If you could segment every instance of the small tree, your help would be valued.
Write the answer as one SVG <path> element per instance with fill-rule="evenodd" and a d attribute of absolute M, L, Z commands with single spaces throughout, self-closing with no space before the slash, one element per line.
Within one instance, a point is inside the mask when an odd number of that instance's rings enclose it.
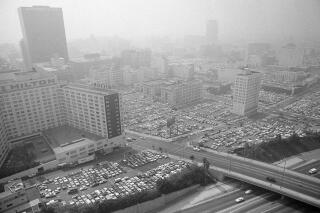
<path fill-rule="evenodd" d="M 162 147 L 159 147 L 159 151 L 162 153 L 163 150 Z"/>
<path fill-rule="evenodd" d="M 191 155 L 190 158 L 191 161 L 194 161 L 195 158 L 194 155 Z"/>

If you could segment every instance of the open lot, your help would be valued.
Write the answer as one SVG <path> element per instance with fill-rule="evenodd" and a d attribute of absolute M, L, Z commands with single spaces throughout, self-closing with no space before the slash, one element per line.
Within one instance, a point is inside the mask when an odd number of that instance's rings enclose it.
<path fill-rule="evenodd" d="M 299 100 L 293 103 L 286 107 L 285 108 L 286 111 L 297 114 L 309 117 L 320 119 L 320 91 L 315 91 L 310 94 L 309 93 L 305 95 Z"/>
<path fill-rule="evenodd" d="M 105 160 L 93 165 L 74 169 L 69 171 L 43 175 L 26 181 L 25 185 L 37 183 L 42 195 L 46 202 L 65 201 L 72 204 L 89 204 L 97 201 L 101 201 L 107 199 L 115 199 L 137 192 L 144 190 L 151 190 L 155 188 L 156 181 L 161 178 L 164 178 L 176 173 L 187 167 L 185 162 L 173 160 L 164 155 L 149 151 L 137 152 L 133 150 L 128 151 L 118 155 L 117 162 L 113 161 Z"/>
<path fill-rule="evenodd" d="M 242 119 L 241 117 L 233 114 L 228 110 L 228 106 L 222 101 L 213 101 L 209 100 L 186 108 L 174 110 L 169 107 L 168 105 L 152 101 L 151 99 L 147 99 L 138 93 L 132 93 L 134 94 L 124 95 L 125 111 L 124 120 L 125 122 L 124 126 L 128 129 L 134 131 L 164 138 L 170 138 L 187 134 L 198 131 L 201 131 L 215 127 L 222 124 L 233 124 Z M 175 122 L 169 128 L 167 125 L 167 119 L 174 118 Z"/>

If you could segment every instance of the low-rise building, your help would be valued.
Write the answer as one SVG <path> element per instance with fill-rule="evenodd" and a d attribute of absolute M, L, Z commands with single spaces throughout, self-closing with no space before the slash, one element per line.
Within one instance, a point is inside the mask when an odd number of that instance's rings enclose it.
<path fill-rule="evenodd" d="M 33 212 L 40 212 L 39 205 L 40 194 L 38 188 L 34 185 L 27 188 L 25 188 L 21 180 L 18 180 L 14 182 L 10 182 L 4 186 L 5 191 L 1 193 L 0 194 L 0 212 L 7 213 L 23 212 L 24 211 L 28 209 L 33 209 Z"/>
<path fill-rule="evenodd" d="M 156 80 L 143 83 L 142 88 L 144 95 L 151 97 L 156 101 L 159 101 L 163 103 L 167 103 L 173 107 L 182 107 L 192 103 L 198 102 L 202 100 L 202 83 L 196 80 L 166 79 L 162 79 L 160 80 Z"/>

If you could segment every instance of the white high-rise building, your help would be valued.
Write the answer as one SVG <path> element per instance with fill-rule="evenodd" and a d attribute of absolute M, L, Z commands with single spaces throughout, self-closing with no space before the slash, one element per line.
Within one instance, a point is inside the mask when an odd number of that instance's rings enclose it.
<path fill-rule="evenodd" d="M 0 167 L 3 162 L 8 152 L 9 147 L 9 143 L 11 140 L 37 133 L 43 130 L 61 125 L 64 123 L 63 111 L 60 104 L 59 97 L 59 85 L 55 76 L 46 72 L 29 71 L 27 72 L 4 73 L 0 74 L 0 137 Z"/>
<path fill-rule="evenodd" d="M 1 120 L 6 128 L 8 140 L 38 132 L 44 129 L 55 127 L 64 123 L 64 119 L 61 106 L 59 100 L 59 85 L 55 75 L 50 74 L 46 72 L 28 71 L 30 72 L 24 72 L 10 73 L 0 76 L 0 97 L 1 111 L 3 114 L 3 119 Z"/>
<path fill-rule="evenodd" d="M 121 96 L 116 92 L 112 92 L 108 90 L 100 88 L 93 88 L 86 85 L 76 84 L 71 84 L 62 87 L 63 101 L 64 107 L 66 114 L 66 123 L 70 126 L 87 131 L 94 134 L 110 139 L 122 135 L 121 120 L 121 105 Z"/>
<path fill-rule="evenodd" d="M 251 71 L 247 69 L 242 72 L 242 73 L 238 74 L 235 80 L 233 90 L 233 112 L 239 115 L 243 115 L 252 114 L 256 112 L 257 112 L 258 107 L 259 95 L 261 78 L 261 74 L 259 72 Z"/>

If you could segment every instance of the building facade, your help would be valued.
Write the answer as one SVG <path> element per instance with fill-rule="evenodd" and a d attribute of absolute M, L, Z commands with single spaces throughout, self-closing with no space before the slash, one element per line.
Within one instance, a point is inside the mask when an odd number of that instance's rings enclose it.
<path fill-rule="evenodd" d="M 3 76 L 4 81 L 0 81 L 0 93 L 1 109 L 3 118 L 3 122 L 7 133 L 7 137 L 9 140 L 14 138 L 21 137 L 35 133 L 45 129 L 55 127 L 63 124 L 64 122 L 63 110 L 61 107 L 59 100 L 59 85 L 55 76 L 44 72 L 28 71 L 30 72 L 24 72 L 12 73 L 11 75 Z"/>
<path fill-rule="evenodd" d="M 29 66 L 35 63 L 48 62 L 53 56 L 57 56 L 62 57 L 67 61 L 69 59 L 66 40 L 62 8 L 55 8 L 44 6 L 34 6 L 32 7 L 20 7 L 18 10 L 20 21 L 23 37 L 21 44 L 22 50 L 25 62 Z"/>
<path fill-rule="evenodd" d="M 0 76 L 0 154 L 0 167 L 6 158 L 10 148 L 10 143 L 20 138 L 23 138 L 34 134 L 38 134 L 45 130 L 56 127 L 67 125 L 83 130 L 108 139 L 115 142 L 122 134 L 122 100 L 120 95 L 116 92 L 104 89 L 94 85 L 82 85 L 70 84 L 60 85 L 57 80 L 56 76 L 50 73 L 35 71 L 12 73 L 5 73 Z"/>
<path fill-rule="evenodd" d="M 97 88 L 90 87 L 86 85 L 75 84 L 71 84 L 62 87 L 63 100 L 63 104 L 66 116 L 66 124 L 79 129 L 82 129 L 91 133 L 104 137 L 111 138 L 119 136 L 122 134 L 121 120 L 122 118 L 121 113 L 121 109 L 122 103 L 121 97 L 118 93 L 109 91 L 105 89 Z"/>
<path fill-rule="evenodd" d="M 238 74 L 235 80 L 233 88 L 233 111 L 235 114 L 242 115 L 248 115 L 257 112 L 258 107 L 259 95 L 261 78 L 261 74 L 258 72 L 246 70 L 245 69 L 242 73 Z"/>
<path fill-rule="evenodd" d="M 157 80 L 146 82 L 142 84 L 142 91 L 144 95 L 152 98 L 153 100 L 162 102 L 163 103 L 167 103 L 173 107 L 181 107 L 185 106 L 190 103 L 198 102 L 202 100 L 202 82 L 195 80 L 189 80 L 173 79 L 169 80 L 165 79 L 163 80 Z"/>

